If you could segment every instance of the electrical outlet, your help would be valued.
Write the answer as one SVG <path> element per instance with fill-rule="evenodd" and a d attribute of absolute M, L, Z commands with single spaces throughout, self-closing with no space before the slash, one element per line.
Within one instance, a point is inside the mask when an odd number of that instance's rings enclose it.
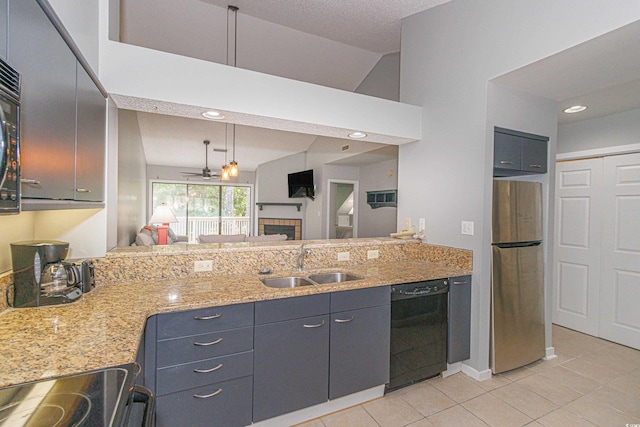
<path fill-rule="evenodd" d="M 426 222 L 425 218 L 419 218 L 419 231 L 425 231 L 426 226 Z"/>
<path fill-rule="evenodd" d="M 411 228 L 411 218 L 406 218 L 405 221 L 404 229 L 406 230 L 410 230 Z"/>
<path fill-rule="evenodd" d="M 349 261 L 350 259 L 350 252 L 338 252 L 337 256 L 337 260 L 340 261 Z"/>
<path fill-rule="evenodd" d="M 461 224 L 461 234 L 466 235 L 474 235 L 474 222 L 472 221 L 462 221 Z"/>
<path fill-rule="evenodd" d="M 379 256 L 379 251 L 377 250 L 368 250 L 367 253 L 367 259 L 377 259 Z"/>
<path fill-rule="evenodd" d="M 213 264 L 212 266 L 212 260 L 204 260 L 200 261 L 194 261 L 194 272 L 201 272 L 212 271 Z"/>

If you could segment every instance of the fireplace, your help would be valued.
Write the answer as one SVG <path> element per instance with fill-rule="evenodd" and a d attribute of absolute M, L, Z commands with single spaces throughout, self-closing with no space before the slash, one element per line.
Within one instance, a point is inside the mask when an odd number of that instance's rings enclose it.
<path fill-rule="evenodd" d="M 301 231 L 302 219 L 289 219 L 267 218 L 258 218 L 258 235 L 281 234 L 285 234 L 288 236 L 288 240 L 301 240 Z"/>

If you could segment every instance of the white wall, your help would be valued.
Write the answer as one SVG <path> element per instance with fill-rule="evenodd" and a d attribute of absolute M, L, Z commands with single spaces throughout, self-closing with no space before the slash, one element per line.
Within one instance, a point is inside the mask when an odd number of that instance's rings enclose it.
<path fill-rule="evenodd" d="M 390 233 L 397 231 L 397 208 L 391 207 L 384 207 L 373 209 L 366 203 L 366 191 L 397 189 L 397 182 L 398 160 L 391 160 L 366 166 L 360 167 L 360 184 L 358 226 L 358 237 L 377 237 L 384 236 L 388 237 Z"/>
<path fill-rule="evenodd" d="M 640 144 L 640 109 L 634 110 L 594 119 L 559 126 L 558 133 L 558 154 L 571 152 L 613 147 L 632 144 Z"/>
<path fill-rule="evenodd" d="M 0 234 L 0 273 L 11 270 L 12 266 L 10 247 L 10 243 L 25 240 L 31 240 L 35 238 L 35 218 L 36 212 L 23 212 L 17 215 L 6 215 L 0 216 L 0 229 L 3 231 Z"/>
<path fill-rule="evenodd" d="M 455 0 L 403 20 L 401 66 L 401 101 L 423 107 L 422 140 L 400 146 L 399 161 L 399 222 L 407 217 L 427 219 L 427 242 L 473 250 L 472 353 L 468 366 L 485 376 L 489 363 L 490 261 L 488 254 L 490 240 L 491 154 L 493 142 L 487 121 L 488 81 L 500 75 L 531 63 L 634 21 L 640 18 L 640 5 L 635 0 L 618 0 L 608 3 L 605 9 L 599 0 L 538 0 L 475 2 Z M 475 236 L 460 235 L 460 224 L 462 220 L 475 222 Z M 508 109 L 494 104 L 494 112 Z"/>
<path fill-rule="evenodd" d="M 400 82 L 400 52 L 388 54 L 383 56 L 355 90 L 354 92 L 382 98 L 395 101 L 399 101 Z"/>
<path fill-rule="evenodd" d="M 299 212 L 294 206 L 264 206 L 262 211 L 255 207 L 256 219 L 253 230 L 257 230 L 257 218 L 276 218 L 299 219 L 303 219 L 302 230 L 302 238 L 307 239 L 305 232 L 306 227 L 304 215 L 305 211 L 305 204 L 314 202 L 307 198 L 288 198 L 288 174 L 308 170 L 305 152 L 292 155 L 270 162 L 260 165 L 256 170 L 255 182 L 256 202 L 271 203 L 303 203 L 302 210 Z"/>
<path fill-rule="evenodd" d="M 147 191 L 146 163 L 136 112 L 120 109 L 118 117 L 118 172 L 117 179 L 111 176 L 112 180 L 117 181 L 118 189 L 117 215 L 118 219 L 117 230 L 117 246 L 128 246 L 135 240 L 136 232 L 147 223 L 146 213 Z"/>

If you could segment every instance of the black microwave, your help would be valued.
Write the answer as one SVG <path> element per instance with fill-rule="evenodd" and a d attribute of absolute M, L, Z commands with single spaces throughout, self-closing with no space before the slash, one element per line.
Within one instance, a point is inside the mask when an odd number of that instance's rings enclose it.
<path fill-rule="evenodd" d="M 0 57 L 0 121 L 1 125 L 0 134 L 0 214 L 16 214 L 20 212 L 20 130 L 19 126 L 20 106 L 20 74 Z"/>

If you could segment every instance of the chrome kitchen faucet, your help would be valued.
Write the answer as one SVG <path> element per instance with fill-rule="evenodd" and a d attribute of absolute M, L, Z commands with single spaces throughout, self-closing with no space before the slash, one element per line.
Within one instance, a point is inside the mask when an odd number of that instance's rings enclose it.
<path fill-rule="evenodd" d="M 297 263 L 297 270 L 299 271 L 303 271 L 304 257 L 306 254 L 310 254 L 312 253 L 311 249 L 305 249 L 304 247 L 306 242 L 303 242 L 299 249 Z"/>

